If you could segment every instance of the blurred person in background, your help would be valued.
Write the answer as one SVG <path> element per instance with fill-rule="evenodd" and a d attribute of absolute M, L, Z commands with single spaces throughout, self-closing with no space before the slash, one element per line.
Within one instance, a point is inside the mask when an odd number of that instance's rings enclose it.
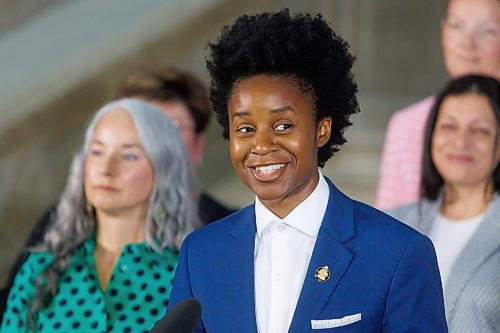
<path fill-rule="evenodd" d="M 448 0 L 446 4 L 446 12 L 441 24 L 441 37 L 444 60 L 446 69 L 451 78 L 457 78 L 466 74 L 481 74 L 495 77 L 500 80 L 500 0 Z M 379 172 L 379 178 L 375 204 L 378 208 L 385 209 L 393 208 L 406 203 L 410 203 L 418 201 L 420 193 L 422 154 L 425 125 L 432 107 L 435 101 L 435 96 L 430 96 L 421 101 L 395 113 L 391 118 L 387 128 Z"/>
<path fill-rule="evenodd" d="M 195 168 L 201 166 L 206 142 L 205 132 L 209 123 L 212 111 L 207 90 L 201 81 L 189 72 L 170 67 L 158 69 L 146 70 L 128 76 L 123 81 L 118 90 L 118 97 L 134 97 L 144 99 L 158 106 L 174 123 L 180 132 L 182 140 L 192 164 Z M 200 191 L 199 200 L 199 212 L 202 223 L 207 224 L 220 219 L 235 211 L 224 206 L 204 191 Z"/>
<path fill-rule="evenodd" d="M 500 162 L 500 82 L 493 78 L 481 76 L 467 76 L 452 81 L 436 99 L 436 103 L 429 117 L 425 137 L 422 172 L 422 196 L 419 202 L 390 210 L 390 214 L 430 237 L 435 246 L 444 290 L 445 307 L 449 330 L 453 333 L 461 332 L 490 333 L 499 332 L 500 324 Z"/>
<path fill-rule="evenodd" d="M 205 132 L 209 123 L 212 111 L 207 90 L 201 81 L 190 73 L 171 66 L 139 71 L 128 76 L 121 82 L 117 91 L 117 98 L 134 97 L 149 101 L 161 109 L 172 121 L 180 133 L 187 154 L 194 168 L 201 166 L 206 141 Z M 27 249 L 37 245 L 42 241 L 46 231 L 55 214 L 56 205 L 47 211 L 37 224 L 26 242 L 25 249 L 17 259 L 10 273 L 8 281 L 5 287 L 0 293 L 0 320 L 5 308 L 8 294 L 16 274 L 28 255 Z M 198 202 L 198 211 L 202 224 L 207 224 L 231 214 L 234 210 L 224 206 L 206 192 L 195 189 Z"/>
<path fill-rule="evenodd" d="M 177 130 L 172 122 L 156 106 L 137 99 L 122 99 L 103 106 L 93 117 L 86 131 L 83 147 L 73 160 L 65 189 L 58 203 L 54 222 L 47 229 L 42 243 L 33 250 L 16 276 L 8 301 L 0 332 L 102 332 L 106 331 L 141 332 L 149 330 L 163 313 L 168 301 L 179 247 L 185 235 L 198 226 L 197 204 L 194 196 L 191 169 Z"/>

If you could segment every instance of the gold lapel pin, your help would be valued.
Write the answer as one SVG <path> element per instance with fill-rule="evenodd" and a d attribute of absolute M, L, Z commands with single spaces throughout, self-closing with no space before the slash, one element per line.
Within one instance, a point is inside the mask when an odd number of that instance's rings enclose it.
<path fill-rule="evenodd" d="M 317 278 L 318 282 L 326 282 L 330 277 L 330 271 L 328 266 L 321 266 L 323 267 L 319 267 L 315 272 L 315 277 Z"/>

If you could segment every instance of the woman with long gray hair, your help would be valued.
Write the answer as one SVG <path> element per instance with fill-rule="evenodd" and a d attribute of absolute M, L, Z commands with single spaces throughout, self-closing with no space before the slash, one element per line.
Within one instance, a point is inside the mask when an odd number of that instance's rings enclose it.
<path fill-rule="evenodd" d="M 163 313 L 168 301 L 173 276 L 177 263 L 177 253 L 183 238 L 199 225 L 192 185 L 192 170 L 187 160 L 181 140 L 175 127 L 167 117 L 153 105 L 136 99 L 121 99 L 104 106 L 94 115 L 87 129 L 82 150 L 74 157 L 65 189 L 58 205 L 56 218 L 41 245 L 34 249 L 17 275 L 11 292 L 0 332 L 90 332 L 94 331 L 133 332 L 148 331 Z"/>

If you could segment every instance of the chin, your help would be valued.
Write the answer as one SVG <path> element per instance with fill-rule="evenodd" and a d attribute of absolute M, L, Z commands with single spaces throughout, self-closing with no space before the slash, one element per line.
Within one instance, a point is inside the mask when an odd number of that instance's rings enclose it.
<path fill-rule="evenodd" d="M 124 205 L 119 204 L 114 200 L 96 200 L 92 203 L 92 205 L 96 210 L 100 210 L 105 212 L 109 212 L 114 211 L 121 209 Z"/>
<path fill-rule="evenodd" d="M 95 210 L 98 210 L 104 212 L 111 212 L 115 211 L 119 209 L 120 208 L 115 205 L 107 204 L 97 204 L 99 205 L 94 205 Z"/>
<path fill-rule="evenodd" d="M 275 201 L 285 199 L 287 195 L 287 192 L 285 192 L 283 187 L 278 184 L 269 184 L 268 186 L 264 185 L 253 186 L 249 186 L 253 193 L 258 197 L 260 201 Z"/>
<path fill-rule="evenodd" d="M 255 193 L 261 202 L 265 202 L 278 201 L 284 199 L 284 194 L 270 193 L 267 192 L 263 193 Z"/>

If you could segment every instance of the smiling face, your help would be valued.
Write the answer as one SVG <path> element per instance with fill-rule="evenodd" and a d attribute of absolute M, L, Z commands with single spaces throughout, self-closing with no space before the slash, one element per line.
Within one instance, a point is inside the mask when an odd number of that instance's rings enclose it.
<path fill-rule="evenodd" d="M 328 141 L 331 130 L 331 118 L 325 118 L 316 125 L 313 98 L 299 89 L 297 81 L 289 77 L 266 75 L 258 75 L 243 80 L 235 84 L 228 102 L 231 159 L 234 167 L 239 176 L 267 208 L 280 217 L 284 217 L 313 192 L 318 182 L 317 150 Z"/>
<path fill-rule="evenodd" d="M 442 23 L 442 44 L 447 71 L 452 78 L 456 78 L 468 74 L 480 74 L 493 76 L 500 80 L 500 1 L 496 0 L 450 0 L 447 10 L 447 14 Z"/>
<path fill-rule="evenodd" d="M 148 206 L 148 200 L 153 187 L 154 172 L 150 162 L 143 148 L 132 118 L 128 112 L 118 109 L 108 113 L 101 118 L 95 129 L 85 162 L 85 178 L 84 183 L 86 199 L 95 208 L 97 212 L 102 211 L 108 214 L 132 213 L 138 215 L 146 215 Z"/>
<path fill-rule="evenodd" d="M 431 150 L 431 156 L 437 170 L 444 180 L 445 185 L 462 186 L 486 187 L 490 180 L 494 169 L 498 165 L 500 153 L 498 143 L 497 126 L 498 122 L 486 97 L 475 93 L 468 93 L 460 95 L 450 95 L 445 99 L 440 107 L 432 137 Z"/>

